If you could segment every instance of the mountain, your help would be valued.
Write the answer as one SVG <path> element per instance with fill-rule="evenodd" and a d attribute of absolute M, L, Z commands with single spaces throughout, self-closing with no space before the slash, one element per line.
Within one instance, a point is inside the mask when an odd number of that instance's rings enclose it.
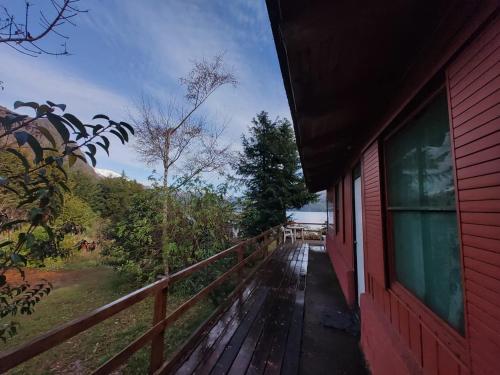
<path fill-rule="evenodd" d="M 306 205 L 295 211 L 304 212 L 322 212 L 326 211 L 326 191 L 321 191 L 319 194 L 319 198 L 317 202 L 310 203 Z"/>
<path fill-rule="evenodd" d="M 122 176 L 123 175 L 112 170 L 100 168 L 94 168 L 95 173 L 99 176 L 97 177 L 112 178 L 118 178 Z"/>
<path fill-rule="evenodd" d="M 42 134 L 38 128 L 44 128 L 52 135 L 57 145 L 62 145 L 62 138 L 50 122 L 46 119 L 40 119 L 31 123 L 21 130 L 28 132 L 34 136 L 43 147 L 51 147 L 50 142 Z M 70 170 L 73 171 L 78 171 L 90 176 L 97 178 L 97 174 L 96 173 L 90 164 L 84 163 L 82 160 L 78 159 L 77 160 Z M 18 145 L 13 135 L 9 135 L 3 142 L 1 146 L 6 148 L 12 145 Z M 15 115 L 15 113 L 0 105 L 0 118 L 10 113 Z M 31 151 L 30 147 L 24 147 L 23 150 Z M 81 155 L 83 155 L 79 150 Z"/>

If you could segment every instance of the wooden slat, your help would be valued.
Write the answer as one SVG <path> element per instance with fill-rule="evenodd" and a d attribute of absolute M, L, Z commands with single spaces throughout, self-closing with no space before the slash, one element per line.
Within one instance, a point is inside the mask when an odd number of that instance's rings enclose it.
<path fill-rule="evenodd" d="M 426 374 L 433 375 L 438 375 L 438 352 L 437 343 L 435 338 L 429 330 L 424 326 L 422 326 L 422 358 L 423 368 Z"/>
<path fill-rule="evenodd" d="M 251 361 L 258 344 L 261 334 L 265 328 L 268 319 L 272 318 L 271 312 L 273 309 L 280 293 L 280 287 L 288 276 L 289 263 L 285 258 L 286 264 L 284 270 L 275 269 L 273 273 L 280 274 L 280 278 L 274 280 L 275 284 L 268 285 L 273 289 L 266 300 L 266 304 L 260 312 L 258 317 L 254 322 L 248 334 L 240 345 L 240 349 L 234 358 L 232 365 L 228 372 L 228 373 L 233 375 L 245 373 Z"/>
<path fill-rule="evenodd" d="M 287 264 L 287 268 L 286 275 L 283 279 L 281 284 L 274 294 L 274 297 L 269 305 L 271 309 L 264 311 L 264 324 L 262 328 L 262 333 L 260 336 L 251 360 L 247 369 L 246 374 L 250 375 L 255 374 L 263 374 L 267 363 L 267 359 L 273 347 L 274 339 L 281 333 L 280 320 L 285 318 L 287 303 L 290 298 L 290 292 L 288 289 L 290 282 L 294 277 L 294 271 L 297 266 L 297 261 L 300 254 L 300 247 L 298 246 Z"/>
<path fill-rule="evenodd" d="M 491 291 L 496 291 L 500 290 L 500 282 L 498 279 L 488 276 L 469 268 L 465 268 L 464 273 L 465 271 L 465 276 L 466 280 L 472 280 L 485 289 L 489 289 Z M 468 288 L 467 286 L 466 284 L 466 288 Z"/>
<path fill-rule="evenodd" d="M 494 173 L 471 178 L 463 179 L 458 181 L 458 186 L 459 192 L 468 189 L 472 189 L 486 187 L 490 187 L 500 185 L 500 173 Z"/>
<path fill-rule="evenodd" d="M 464 190 L 459 192 L 459 197 L 460 201 L 472 201 L 491 200 L 500 199 L 500 186 L 492 186 L 490 187 L 485 187 L 481 188 Z M 500 225 L 499 221 L 495 222 Z"/>
<path fill-rule="evenodd" d="M 204 268 L 219 259 L 233 253 L 243 246 L 259 242 L 276 232 L 279 227 L 274 227 L 256 237 L 236 245 L 194 265 L 133 292 L 119 299 L 67 323 L 55 328 L 44 334 L 16 348 L 0 353 L 0 372 L 4 372 L 37 355 L 58 345 L 68 339 L 86 330 L 133 305 L 143 300 L 147 297 L 164 289 L 170 284 L 183 279 L 200 269 Z M 126 356 L 138 349 L 138 343 L 143 345 L 151 335 L 157 334 L 158 327 L 166 326 L 174 321 L 194 303 L 206 295 L 209 291 L 231 276 L 231 272 L 236 272 L 252 259 L 260 253 L 257 250 L 209 285 L 206 289 L 202 291 L 181 306 L 168 317 L 162 320 L 132 344 L 113 358 L 109 366 L 113 366 Z M 259 246 L 267 246 L 271 239 Z"/>
<path fill-rule="evenodd" d="M 298 288 L 301 280 L 300 276 L 303 266 L 304 257 L 307 250 L 306 246 L 304 244 L 300 251 L 298 258 L 295 262 L 295 267 L 289 280 L 286 297 L 279 316 L 277 320 L 279 323 L 277 331 L 273 337 L 273 341 L 266 362 L 264 374 L 267 375 L 278 375 L 281 373 L 281 369 L 285 353 L 286 345 L 289 331 L 292 320 Z M 300 355 L 300 351 L 296 353 Z"/>
<path fill-rule="evenodd" d="M 492 94 L 484 98 L 474 106 L 468 109 L 462 113 L 456 116 L 453 116 L 453 121 L 454 127 L 458 127 L 482 113 L 491 108 L 499 104 L 499 99 L 498 95 Z"/>
<path fill-rule="evenodd" d="M 469 291 L 468 296 L 468 301 L 487 313 L 493 318 L 491 319 L 499 320 L 500 318 L 500 308 L 486 300 L 478 296 L 474 293 Z"/>
<path fill-rule="evenodd" d="M 164 352 L 164 347 L 165 329 L 163 329 L 159 332 L 157 332 L 153 338 L 151 346 L 150 373 L 152 373 L 158 369 L 159 369 L 163 362 Z M 164 289 L 157 292 L 155 296 L 153 324 L 155 326 L 166 318 L 167 304 L 168 288 L 164 288 Z"/>
<path fill-rule="evenodd" d="M 477 148 L 475 152 L 470 154 L 465 157 L 457 157 L 456 162 L 456 168 L 462 168 L 478 164 L 493 160 L 495 161 L 500 158 L 500 145 L 497 145 L 498 139 L 492 138 L 491 142 L 495 144 L 495 146 L 483 149 Z M 485 139 L 484 144 L 490 143 L 489 138 L 487 142 Z"/>
<path fill-rule="evenodd" d="M 459 365 L 452 355 L 443 345 L 438 345 L 438 370 L 440 374 L 459 374 Z"/>
<path fill-rule="evenodd" d="M 463 138 L 468 138 L 468 143 L 462 146 L 454 145 L 456 146 L 455 153 L 455 157 L 458 159 L 475 154 L 484 150 L 491 148 L 500 144 L 500 131 L 497 126 L 494 132 L 493 132 L 486 137 L 480 137 L 474 132 L 467 133 Z"/>
<path fill-rule="evenodd" d="M 487 263 L 494 265 L 500 265 L 500 248 L 498 252 L 494 252 L 486 250 L 476 248 L 468 246 L 464 246 L 463 249 L 464 256 Z"/>
<path fill-rule="evenodd" d="M 260 253 L 256 251 L 245 258 L 242 262 L 237 264 L 224 273 L 211 283 L 189 299 L 182 304 L 168 316 L 164 320 L 166 328 L 177 320 L 188 310 L 197 302 L 206 296 L 230 277 L 232 276 L 240 269 Z"/>
<path fill-rule="evenodd" d="M 457 57 L 453 63 L 449 68 L 449 74 L 450 78 L 456 80 L 459 75 L 465 75 L 469 73 L 471 69 L 473 69 L 475 65 L 474 61 L 477 60 L 478 53 L 490 44 L 489 42 L 495 38 L 499 31 L 494 28 L 489 27 L 483 30 L 478 36 L 473 44 L 469 46 L 466 50 Z"/>
<path fill-rule="evenodd" d="M 500 227 L 494 226 L 463 223 L 462 226 L 462 233 L 465 234 L 485 238 L 495 239 L 500 240 Z"/>
<path fill-rule="evenodd" d="M 399 307 L 399 331 L 402 337 L 402 338 L 409 347 L 410 344 L 409 320 L 409 315 L 407 307 L 404 304 L 400 303 L 398 307 Z"/>
<path fill-rule="evenodd" d="M 283 359 L 282 370 L 282 374 L 287 374 L 294 375 L 299 373 L 302 337 L 304 318 L 305 290 L 306 286 L 306 279 L 308 264 L 308 251 L 306 251 L 303 258 L 298 289 L 296 295 L 293 315 L 290 328 L 288 334 L 287 342 L 285 350 L 285 355 Z"/>
<path fill-rule="evenodd" d="M 486 199 L 485 200 L 475 201 L 459 201 L 460 207 L 461 212 L 491 213 L 496 213 L 500 212 L 500 200 Z"/>
<path fill-rule="evenodd" d="M 471 95 L 479 91 L 480 89 L 499 76 L 500 70 L 500 62 L 497 61 L 491 68 L 485 70 L 478 78 L 472 81 L 468 87 L 464 90 L 460 92 L 454 91 L 454 95 L 452 99 L 454 106 L 464 102 L 467 99 L 471 97 Z"/>
<path fill-rule="evenodd" d="M 410 344 L 410 348 L 418 362 L 421 367 L 422 365 L 422 356 L 421 329 L 419 320 L 417 316 L 411 312 L 409 314 L 409 326 Z"/>
<path fill-rule="evenodd" d="M 486 312 L 479 308 L 474 304 L 472 303 L 471 302 L 468 306 L 469 309 L 473 318 L 473 319 L 477 319 L 485 324 L 494 331 L 497 336 L 500 337 L 500 322 L 492 317 Z"/>
<path fill-rule="evenodd" d="M 473 82 L 477 80 L 487 72 L 492 70 L 495 71 L 495 66 L 498 61 L 495 55 L 498 53 L 498 38 L 495 38 L 496 46 L 493 46 L 486 51 L 486 53 L 481 56 L 475 66 L 471 71 L 469 75 L 463 77 L 462 81 L 458 81 L 451 80 L 452 91 L 454 94 L 452 98 L 454 102 L 459 100 L 459 94 L 466 92 L 473 92 L 475 86 L 472 86 Z M 456 82 L 456 85 L 453 84 Z"/>
<path fill-rule="evenodd" d="M 499 300 L 500 302 L 500 291 L 496 289 L 496 291 L 486 288 L 472 279 L 468 278 L 466 287 L 467 291 L 470 291 L 481 298 L 486 300 L 499 307 L 500 307 Z"/>
<path fill-rule="evenodd" d="M 500 226 L 500 213 L 480 212 L 463 212 L 461 215 L 461 221 L 464 223 L 478 224 L 496 226 Z"/>
<path fill-rule="evenodd" d="M 177 371 L 177 374 L 189 374 L 193 373 L 199 363 L 211 353 L 215 344 L 227 336 L 232 337 L 232 331 L 238 325 L 236 319 L 239 319 L 247 314 L 249 307 L 256 305 L 256 298 L 262 298 L 252 292 L 252 296 L 248 301 L 248 303 L 243 303 L 227 321 L 218 321 L 216 326 L 211 330 L 209 334 L 202 339 L 186 361 L 182 365 Z M 262 269 L 263 274 L 259 273 L 259 284 L 264 283 L 270 277 L 279 277 L 280 275 L 276 273 L 270 272 L 270 264 L 272 264 L 286 254 L 285 246 L 281 246 L 276 253 L 270 255 L 270 259 L 267 266 Z M 265 289 L 263 295 L 265 296 L 267 292 Z"/>
<path fill-rule="evenodd" d="M 482 249 L 496 252 L 500 251 L 500 241 L 495 239 L 483 238 L 475 236 L 469 235 L 462 235 L 462 244 Z"/>
<path fill-rule="evenodd" d="M 499 95 L 498 91 L 500 86 L 500 64 L 497 59 L 497 61 L 490 71 L 490 75 L 494 77 L 488 81 L 487 78 L 489 78 L 485 75 L 481 76 L 486 78 L 486 82 L 478 88 L 472 87 L 467 88 L 467 89 L 463 96 L 463 101 L 455 103 L 454 101 L 453 115 L 457 116 L 469 109 L 473 107 L 477 102 L 479 100 L 490 95 Z M 478 82 L 478 80 L 474 82 Z"/>
<path fill-rule="evenodd" d="M 4 372 L 37 355 L 88 329 L 134 304 L 141 301 L 156 291 L 162 288 L 168 283 L 168 279 L 163 279 L 156 282 L 95 310 L 78 318 L 53 329 L 46 333 L 18 347 L 5 351 L 0 354 L 0 372 Z"/>
<path fill-rule="evenodd" d="M 122 365 L 137 351 L 154 338 L 152 337 L 159 335 L 165 329 L 165 325 L 163 322 L 159 322 L 148 330 L 138 338 L 96 370 L 93 373 L 93 375 L 103 375 L 108 374 Z"/>
<path fill-rule="evenodd" d="M 454 140 L 455 147 L 459 147 L 464 146 L 488 136 L 497 132 L 498 132 L 498 126 L 494 120 L 482 124 L 476 128 L 473 129 L 465 133 L 460 136 L 456 136 Z"/>
<path fill-rule="evenodd" d="M 173 354 L 171 359 L 162 366 L 154 375 L 169 374 L 184 361 L 187 356 L 192 354 L 197 343 L 205 340 L 204 343 L 199 345 L 204 348 L 209 346 L 207 343 L 216 336 L 229 320 L 233 319 L 235 315 L 239 310 L 241 305 L 251 297 L 260 279 L 255 280 L 253 278 L 256 273 L 261 271 L 261 267 L 256 267 L 248 276 L 219 306 L 190 336 L 182 346 Z M 245 289 L 240 294 L 240 287 Z M 232 302 L 228 309 L 227 304 Z M 254 280 L 248 282 L 249 278 Z M 235 298 L 237 294 L 239 298 Z"/>
<path fill-rule="evenodd" d="M 500 104 L 497 104 L 492 107 L 482 112 L 475 117 L 461 124 L 453 129 L 455 137 L 459 137 L 465 134 L 492 122 L 495 123 L 500 116 Z"/>

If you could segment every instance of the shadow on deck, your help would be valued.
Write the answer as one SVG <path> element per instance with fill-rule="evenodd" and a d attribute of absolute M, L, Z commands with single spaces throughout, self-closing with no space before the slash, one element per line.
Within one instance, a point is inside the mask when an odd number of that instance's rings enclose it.
<path fill-rule="evenodd" d="M 174 364 L 171 373 L 180 374 L 365 374 L 365 372 L 356 337 L 324 325 L 325 308 L 332 312 L 345 311 L 345 303 L 339 299 L 339 287 L 321 243 L 299 242 L 281 246 L 259 271 L 237 299 L 220 317 L 217 321 L 202 334 L 197 342 L 183 358 Z M 314 266 L 322 269 L 311 278 L 311 285 L 306 294 L 306 280 L 309 256 L 313 256 Z"/>

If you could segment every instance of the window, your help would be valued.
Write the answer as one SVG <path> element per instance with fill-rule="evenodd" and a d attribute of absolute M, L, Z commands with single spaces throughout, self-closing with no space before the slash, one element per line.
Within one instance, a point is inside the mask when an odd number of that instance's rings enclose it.
<path fill-rule="evenodd" d="M 335 217 L 335 232 L 338 233 L 339 231 L 339 224 L 340 226 L 339 218 L 340 198 L 340 188 L 338 182 L 335 186 L 335 203 L 334 207 L 335 209 L 334 213 Z"/>
<path fill-rule="evenodd" d="M 333 229 L 335 224 L 334 220 L 335 218 L 334 214 L 335 208 L 333 200 L 333 193 L 330 189 L 330 191 L 327 191 L 327 221 L 329 229 Z"/>
<path fill-rule="evenodd" d="M 386 142 L 385 156 L 387 184 L 387 208 L 391 223 L 392 246 L 394 255 L 393 268 L 395 279 L 415 295 L 427 306 L 463 334 L 463 299 L 461 269 L 457 231 L 457 218 L 455 204 L 455 195 L 450 142 L 447 102 L 445 93 L 441 92 L 413 119 Z"/>

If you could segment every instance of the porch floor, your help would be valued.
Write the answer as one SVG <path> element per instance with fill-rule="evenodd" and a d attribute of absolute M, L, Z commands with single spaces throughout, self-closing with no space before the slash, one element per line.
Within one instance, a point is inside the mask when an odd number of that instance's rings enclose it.
<path fill-rule="evenodd" d="M 308 363 L 313 363 L 315 352 L 320 351 L 318 358 L 324 365 L 317 364 L 316 369 L 324 369 L 325 373 L 358 374 L 354 369 L 362 368 L 362 364 L 346 364 L 349 368 L 339 372 L 331 372 L 332 368 L 327 362 L 336 356 L 327 346 L 322 348 L 311 344 L 311 348 L 302 347 L 310 341 L 309 335 L 321 334 L 318 330 L 331 330 L 330 328 L 314 327 L 314 309 L 306 320 L 304 310 L 307 271 L 310 247 L 321 251 L 322 245 L 298 241 L 293 244 L 287 243 L 276 250 L 267 263 L 258 272 L 239 297 L 199 339 L 197 343 L 188 355 L 175 366 L 174 374 L 283 374 L 318 373 L 307 371 Z M 340 335 L 340 347 L 344 344 L 359 352 L 356 341 L 351 339 L 344 340 Z M 343 349 L 337 355 L 345 355 L 349 349 Z M 306 335 L 303 345 L 303 331 Z M 362 358 L 359 354 L 354 358 Z M 339 366 L 334 366 L 337 371 Z"/>

